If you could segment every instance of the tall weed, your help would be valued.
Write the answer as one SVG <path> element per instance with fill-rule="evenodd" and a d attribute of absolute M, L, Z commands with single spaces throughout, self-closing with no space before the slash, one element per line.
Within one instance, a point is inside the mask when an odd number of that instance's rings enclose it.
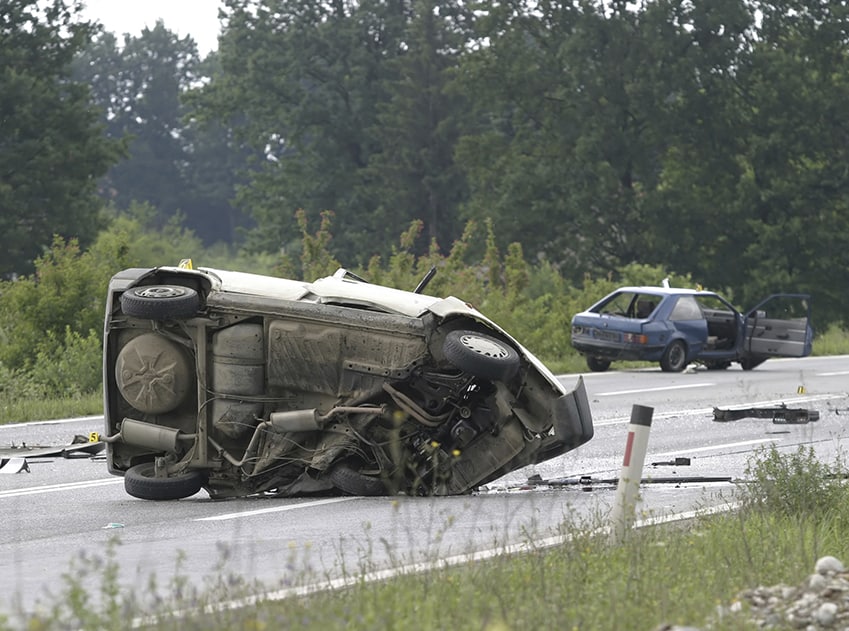
<path fill-rule="evenodd" d="M 821 515 L 834 510 L 847 494 L 843 482 L 845 470 L 840 461 L 833 465 L 819 461 L 812 446 L 800 445 L 795 452 L 788 454 L 781 453 L 775 445 L 758 449 L 747 464 L 746 471 L 747 483 L 743 489 L 742 497 L 745 505 L 749 510 L 765 511 L 785 517 L 803 517 Z"/>

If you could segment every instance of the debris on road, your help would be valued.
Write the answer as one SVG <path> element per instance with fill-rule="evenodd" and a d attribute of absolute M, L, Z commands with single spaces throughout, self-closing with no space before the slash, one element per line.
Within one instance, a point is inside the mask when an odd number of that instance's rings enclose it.
<path fill-rule="evenodd" d="M 525 486 L 529 487 L 540 486 L 554 487 L 573 486 L 579 486 L 587 490 L 593 487 L 614 485 L 618 484 L 618 478 L 594 478 L 588 475 L 577 477 L 550 479 L 546 480 L 537 475 L 533 475 L 528 480 Z M 641 479 L 640 484 L 672 484 L 732 482 L 732 476 L 672 476 L 668 477 L 650 476 Z"/>
<path fill-rule="evenodd" d="M 26 458 L 18 457 L 12 458 L 0 458 L 0 474 L 15 474 L 24 471 L 29 472 L 30 470 Z"/>
<path fill-rule="evenodd" d="M 42 445 L 30 446 L 23 442 L 19 445 L 13 444 L 9 447 L 0 447 L 0 459 L 5 459 L 23 458 L 27 459 L 57 457 L 68 458 L 90 458 L 105 450 L 105 442 L 100 440 L 100 435 L 94 432 L 88 436 L 76 435 L 70 444 L 56 446 L 46 446 Z"/>
<path fill-rule="evenodd" d="M 801 408 L 788 408 L 785 403 L 775 407 L 724 408 L 714 407 L 714 421 L 723 422 L 738 420 L 744 418 L 770 418 L 774 424 L 805 424 L 809 422 L 819 420 L 819 412 L 815 410 L 809 410 Z"/>
<path fill-rule="evenodd" d="M 677 457 L 673 460 L 656 462 L 651 463 L 651 466 L 687 466 L 691 465 L 691 459 L 686 457 Z"/>

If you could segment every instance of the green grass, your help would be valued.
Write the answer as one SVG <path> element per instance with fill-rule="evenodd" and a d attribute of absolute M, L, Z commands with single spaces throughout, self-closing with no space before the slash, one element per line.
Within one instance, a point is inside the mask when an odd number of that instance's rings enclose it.
<path fill-rule="evenodd" d="M 822 333 L 815 336 L 813 347 L 813 355 L 820 356 L 840 355 L 849 354 L 849 332 L 842 328 L 837 326 L 832 326 Z"/>
<path fill-rule="evenodd" d="M 597 532 L 600 525 L 562 524 L 566 542 L 553 547 L 381 580 L 366 580 L 369 559 L 348 573 L 349 587 L 275 600 L 263 599 L 241 606 L 201 611 L 261 591 L 261 586 L 248 586 L 226 574 L 226 561 L 204 591 L 190 591 L 178 570 L 159 587 L 151 580 L 146 601 L 142 585 L 131 596 L 122 594 L 115 583 L 121 544 L 110 544 L 105 559 L 90 560 L 90 571 L 77 566 L 67 573 L 64 593 L 48 612 L 28 620 L 28 629 L 124 629 L 130 617 L 150 616 L 143 628 L 168 630 L 283 629 L 323 630 L 436 629 L 499 631 L 542 628 L 605 631 L 645 631 L 671 624 L 723 631 L 759 628 L 748 617 L 744 599 L 739 614 L 729 609 L 743 591 L 762 585 L 799 585 L 812 571 L 817 558 L 828 555 L 849 560 L 849 492 L 841 480 L 843 467 L 820 464 L 810 448 L 800 447 L 795 454 L 780 454 L 773 447 L 758 452 L 749 465 L 749 482 L 740 492 L 743 508 L 717 516 L 703 516 L 681 523 L 629 531 L 623 542 L 616 544 Z M 79 581 L 92 571 L 100 572 L 103 603 L 95 608 Z"/>
<path fill-rule="evenodd" d="M 74 397 L 49 398 L 37 399 L 23 399 L 0 396 L 0 425 L 38 420 L 43 420 L 78 417 L 103 414 L 103 398 L 101 392 L 96 392 Z"/>
<path fill-rule="evenodd" d="M 621 546 L 611 546 L 606 539 L 576 532 L 569 544 L 516 557 L 507 557 L 380 582 L 364 583 L 344 590 L 256 605 L 210 616 L 198 615 L 186 620 L 164 620 L 156 629 L 290 628 L 309 629 L 455 629 L 459 630 L 558 629 L 629 631 L 647 631 L 669 623 L 702 627 L 717 614 L 717 606 L 729 606 L 745 588 L 782 583 L 795 585 L 810 573 L 819 554 L 847 558 L 847 539 L 839 533 L 846 525 L 846 515 L 817 518 L 778 517 L 767 513 L 745 512 L 697 520 L 684 527 L 645 529 L 635 533 Z M 756 628 L 741 617 L 714 623 L 713 629 Z"/>

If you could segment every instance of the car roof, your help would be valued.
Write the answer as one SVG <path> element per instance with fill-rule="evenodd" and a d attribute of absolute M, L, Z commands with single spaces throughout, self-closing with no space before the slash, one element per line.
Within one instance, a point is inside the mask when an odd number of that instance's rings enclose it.
<path fill-rule="evenodd" d="M 718 295 L 714 292 L 689 288 L 681 288 L 657 286 L 623 286 L 610 293 L 628 292 L 637 293 L 643 293 L 666 296 L 671 295 L 694 295 L 713 296 Z"/>

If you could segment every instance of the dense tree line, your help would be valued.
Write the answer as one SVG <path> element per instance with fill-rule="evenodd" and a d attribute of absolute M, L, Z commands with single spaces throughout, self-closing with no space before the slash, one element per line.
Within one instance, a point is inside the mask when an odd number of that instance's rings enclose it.
<path fill-rule="evenodd" d="M 80 188 L 44 188 L 38 201 L 13 179 L 16 169 L 2 166 L 3 273 L 22 271 L 51 241 L 46 229 L 25 231 L 35 206 L 54 223 L 53 232 L 91 240 L 97 217 L 93 182 L 114 211 L 126 213 L 134 201 L 147 202 L 160 229 L 174 216 L 208 243 L 223 241 L 245 250 L 297 254 L 303 245 L 298 210 L 315 223 L 321 212 L 334 228 L 328 251 L 351 268 L 392 254 L 398 235 L 416 220 L 423 224 L 413 252 L 449 251 L 470 220 L 491 222 L 494 243 L 502 252 L 515 242 L 528 262 L 546 265 L 574 285 L 638 262 L 689 275 L 698 283 L 727 292 L 742 306 L 776 290 L 814 293 L 818 323 L 845 321 L 843 292 L 849 271 L 849 123 L 842 113 L 848 90 L 849 9 L 840 0 L 710 0 L 578 1 L 518 0 L 225 0 L 219 49 L 201 60 L 191 39 L 179 39 L 162 24 L 122 40 L 74 19 L 73 3 L 54 0 L 52 13 L 36 14 L 34 0 L 12 0 L 10 16 L 0 17 L 0 100 L 5 130 L 0 165 L 29 165 L 32 181 L 50 182 L 75 139 L 44 133 L 32 143 L 53 143 L 56 165 L 26 162 L 23 125 L 52 99 L 70 108 L 40 118 L 42 128 L 79 117 L 87 121 L 86 148 L 93 156 L 59 170 Z M 31 50 L 64 50 L 62 57 L 41 56 L 35 67 L 18 58 L 25 43 Z M 38 96 L 19 83 L 26 74 L 51 90 Z M 56 15 L 74 25 L 80 34 L 70 38 Z M 485 243 L 471 241 L 468 252 L 483 256 Z M 119 141 L 127 148 L 124 160 L 109 152 Z M 99 112 L 102 129 L 96 134 L 91 112 Z"/>
<path fill-rule="evenodd" d="M 61 3 L 39 6 L 30 0 L 7 0 L 0 11 L 0 274 L 7 275 L 32 271 L 32 262 L 52 241 L 54 234 L 79 237 L 81 244 L 90 243 L 100 227 L 99 204 L 95 195 L 96 180 L 120 157 L 120 145 L 104 136 L 86 86 L 70 80 L 70 64 L 94 34 L 91 26 L 74 20 L 74 8 Z"/>

